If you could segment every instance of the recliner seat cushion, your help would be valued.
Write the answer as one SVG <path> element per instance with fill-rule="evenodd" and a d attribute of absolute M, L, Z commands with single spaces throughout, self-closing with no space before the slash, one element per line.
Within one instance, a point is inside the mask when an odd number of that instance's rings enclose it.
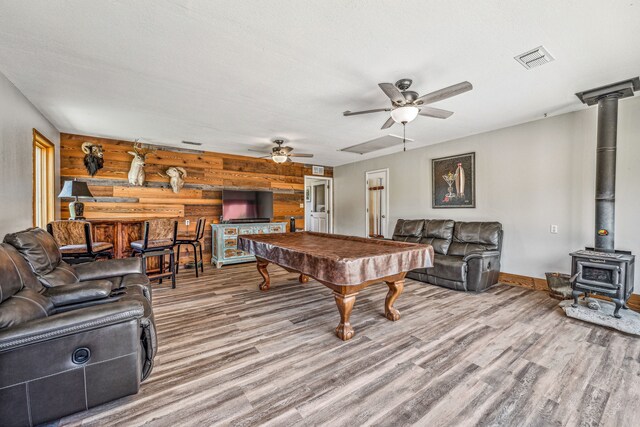
<path fill-rule="evenodd" d="M 31 289 L 24 288 L 0 304 L 0 329 L 19 325 L 32 320 L 48 317 L 53 311 L 53 304 L 48 298 Z"/>
<path fill-rule="evenodd" d="M 393 234 L 393 240 L 407 242 L 415 243 L 419 242 L 422 234 L 423 224 L 424 226 L 424 220 L 409 220 L 399 219 L 396 223 L 395 228 Z"/>
<path fill-rule="evenodd" d="M 424 223 L 419 243 L 432 245 L 435 253 L 445 255 L 447 255 L 452 239 L 454 227 L 454 220 L 424 220 Z"/>
<path fill-rule="evenodd" d="M 500 242 L 500 235 L 502 228 L 500 222 L 456 222 L 454 228 L 453 241 L 449 248 L 448 255 L 461 256 L 465 256 L 472 252 L 491 250 L 498 250 Z"/>
<path fill-rule="evenodd" d="M 442 255 L 439 254 L 434 257 L 434 267 L 411 270 L 418 273 L 427 274 L 427 275 L 460 282 L 466 281 L 467 275 L 467 263 L 463 261 L 461 257 Z"/>

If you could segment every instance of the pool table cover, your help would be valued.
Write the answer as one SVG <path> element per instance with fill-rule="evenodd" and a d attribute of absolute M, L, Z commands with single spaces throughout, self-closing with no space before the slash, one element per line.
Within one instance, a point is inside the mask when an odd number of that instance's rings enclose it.
<path fill-rule="evenodd" d="M 311 232 L 295 232 L 295 233 L 243 235 L 238 237 L 238 248 L 244 251 L 279 265 L 297 270 L 320 281 L 346 286 L 359 284 L 419 268 L 428 268 L 433 266 L 433 248 L 429 245 L 359 237 Z"/>

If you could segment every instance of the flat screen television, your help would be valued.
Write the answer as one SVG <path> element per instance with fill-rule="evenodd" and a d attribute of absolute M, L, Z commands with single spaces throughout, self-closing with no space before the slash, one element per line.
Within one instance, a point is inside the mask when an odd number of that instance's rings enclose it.
<path fill-rule="evenodd" d="M 222 194 L 223 214 L 223 221 L 228 222 L 253 222 L 261 220 L 268 222 L 273 218 L 273 193 L 269 191 L 252 191 L 230 190 L 223 190 Z"/>

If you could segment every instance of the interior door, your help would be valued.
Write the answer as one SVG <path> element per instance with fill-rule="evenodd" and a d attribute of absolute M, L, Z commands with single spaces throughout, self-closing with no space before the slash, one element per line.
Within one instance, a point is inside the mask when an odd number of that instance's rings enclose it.
<path fill-rule="evenodd" d="M 310 220 L 311 218 L 311 231 L 327 233 L 329 232 L 328 226 L 327 215 L 329 208 L 329 186 L 327 180 L 322 183 L 317 183 L 312 186 Z"/>
<path fill-rule="evenodd" d="M 382 238 L 388 236 L 388 169 L 373 171 L 366 173 L 366 236 L 374 238 Z"/>

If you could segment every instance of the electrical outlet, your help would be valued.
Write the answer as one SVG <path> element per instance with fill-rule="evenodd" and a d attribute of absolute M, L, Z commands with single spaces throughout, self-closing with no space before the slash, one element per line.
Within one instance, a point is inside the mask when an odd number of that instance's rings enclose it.
<path fill-rule="evenodd" d="M 551 224 L 553 225 L 550 225 L 550 233 L 555 234 L 559 233 L 558 232 L 558 227 L 559 226 Z"/>
<path fill-rule="evenodd" d="M 304 204 L 302 203 L 300 203 L 300 208 L 304 208 Z"/>
<path fill-rule="evenodd" d="M 188 219 L 185 220 L 185 225 L 188 226 L 190 225 L 190 220 Z"/>

